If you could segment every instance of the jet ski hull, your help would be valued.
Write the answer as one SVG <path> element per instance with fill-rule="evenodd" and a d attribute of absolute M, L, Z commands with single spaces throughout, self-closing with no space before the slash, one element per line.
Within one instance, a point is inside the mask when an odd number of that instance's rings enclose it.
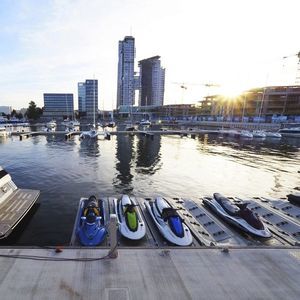
<path fill-rule="evenodd" d="M 190 231 L 188 227 L 182 222 L 182 235 L 181 237 L 175 234 L 172 230 L 168 221 L 163 221 L 165 220 L 161 217 L 160 208 L 161 208 L 165 207 L 163 201 L 166 201 L 161 198 L 160 198 L 158 203 L 156 198 L 155 202 L 151 202 L 145 201 L 145 205 L 147 209 L 155 224 L 164 238 L 173 244 L 180 246 L 188 246 L 192 243 L 193 239 Z M 170 207 L 172 206 L 167 205 Z"/>
<path fill-rule="evenodd" d="M 96 246 L 102 243 L 106 235 L 107 231 L 105 226 L 106 222 L 106 219 L 104 207 L 102 200 L 97 200 L 98 205 L 99 209 L 99 215 L 97 219 L 93 222 L 88 222 L 86 218 L 81 218 L 84 217 L 84 210 L 86 209 L 90 199 L 81 199 L 78 212 L 77 231 L 77 235 L 82 246 Z"/>
<path fill-rule="evenodd" d="M 233 216 L 227 213 L 223 208 L 215 199 L 205 198 L 202 202 L 209 207 L 226 222 L 237 227 L 243 231 L 262 238 L 268 238 L 272 235 L 268 228 L 267 228 L 265 224 L 263 224 L 263 229 L 261 230 L 254 228 L 243 219 L 237 216 Z"/>
<path fill-rule="evenodd" d="M 120 200 L 114 199 L 114 206 L 118 221 L 118 227 L 121 234 L 123 236 L 128 239 L 133 240 L 138 240 L 142 239 L 145 235 L 146 233 L 146 229 L 145 224 L 141 215 L 139 209 L 135 209 L 136 217 L 137 217 L 136 224 L 136 228 L 133 230 L 129 229 L 128 222 L 126 222 L 126 217 L 124 213 L 124 207 L 129 204 L 132 205 L 137 206 L 137 205 L 134 199 L 130 198 L 126 195 L 123 195 L 121 199 Z"/>

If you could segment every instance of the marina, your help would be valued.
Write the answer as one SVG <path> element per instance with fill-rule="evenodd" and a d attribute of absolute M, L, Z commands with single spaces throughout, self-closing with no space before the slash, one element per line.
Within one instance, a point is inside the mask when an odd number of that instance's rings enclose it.
<path fill-rule="evenodd" d="M 299 286 L 295 278 L 299 277 L 300 208 L 287 200 L 287 194 L 298 192 L 299 184 L 298 162 L 300 145 L 297 139 L 244 139 L 215 133 L 209 129 L 205 131 L 172 129 L 126 132 L 122 130 L 111 130 L 111 139 L 105 139 L 103 134 L 96 139 L 79 139 L 80 132 L 70 132 L 67 139 L 65 131 L 46 132 L 42 131 L 18 132 L 0 141 L 2 155 L 0 163 L 7 169 L 18 186 L 41 191 L 38 202 L 32 205 L 30 212 L 19 223 L 7 238 L 0 241 L 0 262 L 3 272 L 0 278 L 0 292 L 9 295 L 8 299 L 39 299 L 45 297 L 75 299 L 95 298 L 112 299 L 147 299 L 171 297 L 175 299 L 196 299 L 204 297 L 208 299 L 262 297 L 266 299 L 299 299 Z M 217 191 L 226 196 L 232 204 L 248 203 L 248 208 L 259 217 L 271 233 L 271 237 L 265 239 L 249 234 L 229 223 L 204 204 L 203 200 L 211 197 Z M 168 241 L 159 229 L 145 204 L 155 201 L 158 196 L 163 197 L 177 212 L 168 217 L 178 216 L 190 231 L 192 239 L 191 244 L 180 246 Z M 117 216 L 116 205 L 123 195 L 129 196 L 145 227 L 145 234 L 136 241 L 122 235 Z M 101 240 L 92 239 L 98 246 L 84 245 L 78 230 L 87 220 L 90 224 L 104 220 L 100 225 L 106 232 Z M 99 202 L 100 219 L 90 220 L 82 205 L 93 194 Z"/>
<path fill-rule="evenodd" d="M 160 195 L 171 199 L 175 197 L 189 201 L 198 203 L 197 211 L 204 211 L 208 218 L 214 217 L 215 224 L 221 224 L 203 204 L 197 200 L 217 192 L 230 196 L 235 196 L 234 200 L 250 198 L 261 206 L 255 210 L 262 215 L 266 215 L 264 203 L 257 199 L 278 199 L 287 195 L 295 188 L 299 187 L 299 182 L 295 163 L 298 159 L 298 139 L 284 140 L 266 139 L 262 141 L 254 139 L 249 140 L 219 135 L 208 129 L 200 130 L 176 130 L 157 128 L 154 130 L 127 132 L 120 130 L 110 130 L 110 141 L 100 136 L 96 141 L 79 139 L 80 130 L 68 133 L 63 131 L 47 132 L 33 130 L 29 132 L 15 131 L 10 138 L 2 140 L 1 146 L 6 160 L 0 162 L 12 168 L 13 176 L 21 183 L 24 171 L 30 188 L 36 188 L 42 191 L 40 198 L 40 206 L 28 228 L 24 228 L 27 233 L 20 236 L 16 234 L 18 243 L 23 244 L 22 239 L 27 238 L 25 244 L 43 244 L 47 245 L 60 244 L 69 245 L 71 238 L 79 199 L 93 194 L 102 199 L 118 198 L 122 193 L 138 199 L 151 198 L 155 195 Z M 203 221 L 198 218 L 189 225 L 193 230 L 200 226 L 195 239 L 197 245 L 208 245 L 216 242 L 211 237 L 222 237 L 221 231 L 233 230 L 227 224 L 220 226 L 203 226 Z M 296 228 L 290 228 L 283 244 L 291 245 L 297 243 L 294 234 L 300 230 Z M 159 236 L 158 231 L 153 229 L 153 221 L 149 220 L 146 227 L 151 234 L 146 234 L 148 240 L 155 240 L 154 235 Z M 236 169 L 244 179 L 236 186 L 230 184 Z M 285 158 L 281 164 L 278 151 L 287 143 L 291 143 L 282 154 Z M 179 167 L 180 172 L 175 177 L 171 172 L 173 163 Z M 57 230 L 52 225 L 51 215 L 60 220 Z M 112 201 L 108 200 L 107 216 L 114 211 Z M 33 149 L 38 160 L 37 164 L 30 163 Z M 224 174 L 218 172 L 218 165 L 227 164 Z M 38 220 L 38 229 L 42 233 L 37 235 L 32 227 Z M 281 185 L 272 187 L 276 179 L 281 176 Z M 149 219 L 149 215 L 142 204 L 141 213 Z M 174 146 L 181 153 L 179 158 L 173 150 Z M 291 226 L 282 225 L 277 232 Z M 293 205 L 289 212 L 297 214 Z M 189 213 L 186 207 L 181 207 L 185 214 Z M 13 171 L 18 161 L 18 173 Z M 212 232 L 207 240 L 207 228 Z M 42 231 L 48 232 L 49 230 L 54 233 L 43 235 Z M 196 179 L 192 174 L 200 170 Z M 183 194 L 184 186 L 190 187 Z M 215 168 L 211 168 L 212 163 L 217 164 Z M 21 148 L 14 147 L 20 142 Z M 231 172 L 231 177 L 226 176 L 227 172 Z M 215 184 L 215 180 L 220 184 L 219 188 Z M 272 217 L 265 217 L 267 222 Z M 148 190 L 148 179 L 151 186 Z M 40 174 L 36 178 L 32 174 Z M 48 218 L 46 211 L 51 213 Z M 25 138 L 28 133 L 31 138 Z M 275 155 L 268 155 L 269 151 Z M 199 231 L 206 233 L 199 235 Z M 66 139 L 65 134 L 70 134 Z M 116 163 L 111 158 L 115 157 Z"/>

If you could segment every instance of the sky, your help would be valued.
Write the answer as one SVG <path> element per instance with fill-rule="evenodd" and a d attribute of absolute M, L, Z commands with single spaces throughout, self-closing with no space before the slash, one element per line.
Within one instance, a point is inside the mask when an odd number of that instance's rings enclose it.
<path fill-rule="evenodd" d="M 136 58 L 136 72 L 138 61 L 155 55 L 160 55 L 162 64 L 166 69 L 165 104 L 196 103 L 208 94 L 219 93 L 233 95 L 246 89 L 260 86 L 294 84 L 297 70 L 297 54 L 300 50 L 299 20 L 300 0 L 105 0 L 0 0 L 0 106 L 5 105 L 18 109 L 28 106 L 29 101 L 34 101 L 38 106 L 43 107 L 43 93 L 73 93 L 75 106 L 77 109 L 77 83 L 89 79 L 95 78 L 99 80 L 99 109 L 115 109 L 117 88 L 118 42 L 128 35 L 135 36 Z M 206 87 L 207 82 L 221 85 L 215 88 Z M 183 82 L 186 87 L 183 91 L 180 86 Z"/>

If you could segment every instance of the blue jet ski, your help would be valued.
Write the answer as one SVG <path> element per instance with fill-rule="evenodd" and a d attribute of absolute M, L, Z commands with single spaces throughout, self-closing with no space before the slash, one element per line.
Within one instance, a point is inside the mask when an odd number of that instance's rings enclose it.
<path fill-rule="evenodd" d="M 271 237 L 271 233 L 264 223 L 260 219 L 257 215 L 252 212 L 247 206 L 250 203 L 240 203 L 234 204 L 227 198 L 218 193 L 214 193 L 213 198 L 204 198 L 203 203 L 209 207 L 223 219 L 227 222 L 248 233 L 255 235 L 259 237 L 267 238 Z"/>
<path fill-rule="evenodd" d="M 107 231 L 105 227 L 106 223 L 104 205 L 102 200 L 97 200 L 95 196 L 92 196 L 87 199 L 81 199 L 80 202 L 78 214 L 79 215 L 77 225 L 77 235 L 80 241 L 83 246 L 96 246 L 100 244 L 104 239 L 106 235 Z"/>
<path fill-rule="evenodd" d="M 191 244 L 193 240 L 191 233 L 188 227 L 184 223 L 180 216 L 179 216 L 177 212 L 166 200 L 161 197 L 157 197 L 154 202 L 150 202 L 146 201 L 145 205 L 153 220 L 162 235 L 170 242 L 176 245 L 183 246 L 187 246 Z"/>

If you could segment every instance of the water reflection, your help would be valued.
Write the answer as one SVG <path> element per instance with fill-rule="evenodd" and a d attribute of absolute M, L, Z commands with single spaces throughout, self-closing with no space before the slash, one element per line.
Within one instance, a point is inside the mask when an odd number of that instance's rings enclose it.
<path fill-rule="evenodd" d="M 80 141 L 79 148 L 79 152 L 80 156 L 85 157 L 98 157 L 100 156 L 100 152 L 99 141 L 96 139 L 92 139 L 86 138 L 88 139 L 82 139 L 84 140 Z"/>
<path fill-rule="evenodd" d="M 157 135 L 153 137 L 153 138 L 141 136 L 138 141 L 137 146 L 136 172 L 146 174 L 152 175 L 156 173 L 155 172 L 161 168 L 160 160 L 161 156 L 160 154 L 161 142 L 161 135 Z"/>
<path fill-rule="evenodd" d="M 129 135 L 124 135 L 120 134 L 122 135 L 117 135 L 116 152 L 116 164 L 115 169 L 116 167 L 117 172 L 116 176 L 113 181 L 113 185 L 118 193 L 125 193 L 130 191 L 133 189 L 132 184 L 133 174 L 132 176 L 131 171 L 134 149 L 134 144 L 135 136 Z"/>

